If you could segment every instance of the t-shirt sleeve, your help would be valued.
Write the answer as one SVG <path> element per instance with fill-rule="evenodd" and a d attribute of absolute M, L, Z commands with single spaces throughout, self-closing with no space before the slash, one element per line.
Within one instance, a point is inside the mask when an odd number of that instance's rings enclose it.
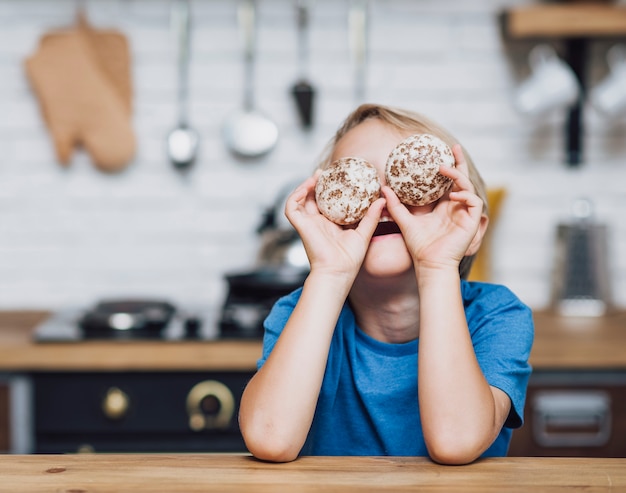
<path fill-rule="evenodd" d="M 257 369 L 260 369 L 273 349 L 276 342 L 294 309 L 297 302 L 300 296 L 302 288 L 300 288 L 295 291 L 277 300 L 264 322 L 263 348 L 261 357 L 257 362 Z"/>
<path fill-rule="evenodd" d="M 466 310 L 473 343 L 478 362 L 488 383 L 492 386 L 504 391 L 509 397 L 512 404 L 510 413 L 505 423 L 507 428 L 517 428 L 522 425 L 527 386 L 532 369 L 528 361 L 534 337 L 534 326 L 531 309 L 524 304 L 506 287 L 494 285 L 479 297 L 474 306 L 470 305 Z"/>

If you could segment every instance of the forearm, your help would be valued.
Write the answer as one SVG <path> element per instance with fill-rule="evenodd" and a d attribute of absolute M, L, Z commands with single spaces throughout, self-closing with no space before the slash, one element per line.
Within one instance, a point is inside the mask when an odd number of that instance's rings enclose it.
<path fill-rule="evenodd" d="M 418 383 L 420 411 L 425 440 L 433 458 L 448 462 L 468 462 L 474 460 L 493 442 L 499 431 L 501 424 L 492 390 L 485 379 L 476 359 L 464 312 L 458 273 L 455 269 L 422 270 L 418 275 L 420 302 L 420 331 Z"/>
<path fill-rule="evenodd" d="M 243 436 L 250 451 L 259 458 L 280 461 L 295 459 L 303 445 L 311 425 L 325 370 L 330 343 L 336 323 L 351 284 L 349 279 L 312 272 L 304 283 L 302 294 L 294 310 L 266 362 L 249 383 L 242 397 L 240 409 L 240 424 Z"/>

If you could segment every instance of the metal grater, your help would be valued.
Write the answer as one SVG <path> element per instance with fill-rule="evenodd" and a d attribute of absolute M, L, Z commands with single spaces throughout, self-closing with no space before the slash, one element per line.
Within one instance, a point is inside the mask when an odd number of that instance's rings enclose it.
<path fill-rule="evenodd" d="M 610 283 L 608 263 L 607 234 L 607 225 L 593 221 L 592 204 L 587 199 L 579 199 L 573 205 L 573 221 L 557 226 L 555 265 L 553 276 L 552 304 L 557 311 L 563 315 L 600 316 L 606 313 L 610 304 Z"/>

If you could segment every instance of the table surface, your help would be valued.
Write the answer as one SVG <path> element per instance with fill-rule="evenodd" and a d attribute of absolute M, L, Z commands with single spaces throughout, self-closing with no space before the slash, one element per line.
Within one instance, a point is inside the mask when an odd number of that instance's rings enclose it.
<path fill-rule="evenodd" d="M 556 492 L 580 489 L 586 492 L 626 491 L 626 459 L 556 458 L 508 458 L 484 459 L 465 466 L 439 466 L 426 458 L 410 457 L 304 457 L 287 464 L 264 463 L 246 455 L 210 454 L 104 454 L 82 454 L 76 455 L 0 455 L 0 492 L 23 493 L 108 493 L 128 491 L 157 493 L 234 492 L 256 493 L 354 492 L 408 491 L 431 492 Z"/>
<path fill-rule="evenodd" d="M 261 352 L 261 340 L 175 341 L 171 342 L 155 341 L 100 341 L 57 343 L 37 343 L 32 340 L 33 328 L 50 314 L 43 311 L 0 311 L 0 371 L 190 371 L 221 370 L 254 371 Z M 530 359 L 534 369 L 626 370 L 626 311 L 622 310 L 603 317 L 562 317 L 548 311 L 535 311 L 535 341 Z"/>

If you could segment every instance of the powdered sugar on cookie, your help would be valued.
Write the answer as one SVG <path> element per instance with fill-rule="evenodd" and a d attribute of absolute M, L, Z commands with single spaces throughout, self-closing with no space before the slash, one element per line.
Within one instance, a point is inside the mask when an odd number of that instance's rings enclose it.
<path fill-rule="evenodd" d="M 381 187 L 376 168 L 363 159 L 355 157 L 345 157 L 335 161 L 321 173 L 318 179 L 315 190 L 317 206 L 322 214 L 330 220 L 337 224 L 344 225 L 354 224 L 361 220 L 371 205 L 380 195 Z"/>
<path fill-rule="evenodd" d="M 385 177 L 387 183 L 394 191 L 402 203 L 407 205 L 418 206 L 426 205 L 435 201 L 445 194 L 452 184 L 452 180 L 439 174 L 439 166 L 455 166 L 455 158 L 449 146 L 439 138 L 428 134 L 417 134 L 409 137 L 396 146 L 390 154 L 386 164 Z"/>

